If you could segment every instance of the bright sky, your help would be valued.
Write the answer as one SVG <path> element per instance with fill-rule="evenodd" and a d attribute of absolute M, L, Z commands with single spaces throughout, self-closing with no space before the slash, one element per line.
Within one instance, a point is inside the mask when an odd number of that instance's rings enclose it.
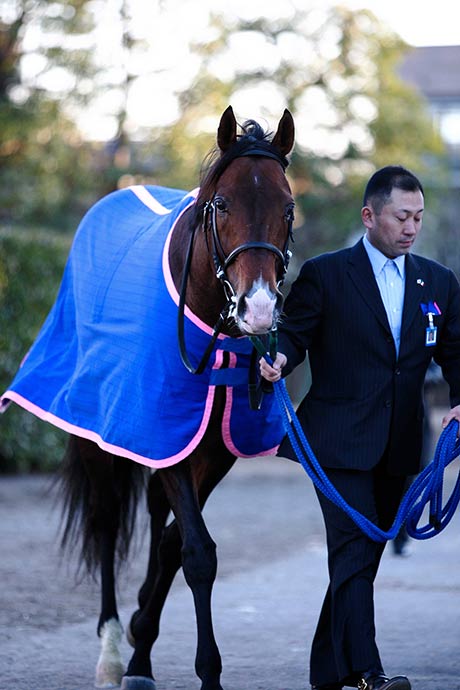
<path fill-rule="evenodd" d="M 352 9 L 368 8 L 380 19 L 386 23 L 408 43 L 415 46 L 454 45 L 460 45 L 460 34 L 459 7 L 456 0 L 342 0 L 342 4 Z"/>
<path fill-rule="evenodd" d="M 217 13 L 223 13 L 230 23 L 235 18 L 249 19 L 262 16 L 272 19 L 292 15 L 295 4 L 302 9 L 342 4 L 352 9 L 367 8 L 411 45 L 460 45 L 460 23 L 458 19 L 458 5 L 456 0 L 322 0 L 279 0 L 272 2 L 261 0 L 167 0 L 147 3 L 143 0 L 132 0 L 133 4 L 139 3 L 139 10 L 135 15 L 138 30 L 144 34 L 149 45 L 149 54 L 141 56 L 137 69 L 143 76 L 134 83 L 130 93 L 129 106 L 133 124 L 148 127 L 166 124 L 178 115 L 175 93 L 187 86 L 196 70 L 197 58 L 189 52 L 189 42 L 201 38 L 208 22 L 210 8 Z M 85 135 L 97 139 L 111 138 L 114 134 L 115 120 L 109 115 L 117 110 L 117 95 L 113 91 L 102 95 L 96 109 L 81 114 L 79 125 Z M 106 0 L 101 3 L 97 14 L 100 31 L 98 45 L 102 60 L 116 76 L 117 69 L 123 69 L 119 37 L 110 22 L 113 15 L 110 9 L 117 0 Z M 244 112 L 239 113 L 239 103 L 232 103 L 238 115 L 259 118 L 260 114 L 253 111 L 253 103 L 260 103 L 272 99 L 274 111 L 285 106 L 276 102 L 276 94 L 270 93 L 270 85 L 266 85 L 264 92 L 253 90 L 252 94 L 244 94 Z M 238 64 L 246 65 L 257 54 L 257 47 L 240 45 L 233 50 L 231 63 L 218 65 L 223 72 Z M 279 59 L 279 56 L 267 54 L 266 59 Z"/>

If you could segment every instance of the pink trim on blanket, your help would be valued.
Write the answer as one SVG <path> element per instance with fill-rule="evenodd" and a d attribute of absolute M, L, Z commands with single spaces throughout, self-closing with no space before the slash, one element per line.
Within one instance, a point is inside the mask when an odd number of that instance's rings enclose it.
<path fill-rule="evenodd" d="M 226 402 L 221 426 L 222 432 L 222 437 L 225 445 L 230 452 L 236 456 L 242 458 L 248 458 L 269 455 L 273 455 L 277 452 L 279 445 L 278 445 L 273 448 L 261 451 L 260 453 L 250 455 L 242 453 L 236 446 L 231 435 L 231 416 L 233 401 L 233 388 L 227 386 L 226 391 Z M 235 368 L 237 363 L 237 356 L 233 353 L 229 353 L 229 368 Z"/>
<path fill-rule="evenodd" d="M 43 420 L 67 432 L 94 442 L 102 449 L 112 454 L 124 457 L 149 467 L 159 469 L 176 464 L 188 457 L 201 441 L 207 428 L 212 408 L 215 391 L 215 386 L 210 386 L 208 392 L 204 414 L 199 428 L 196 434 L 186 447 L 181 452 L 162 460 L 154 460 L 132 452 L 121 447 L 105 442 L 97 433 L 70 423 L 41 408 L 15 392 L 10 390 L 6 391 L 2 397 L 0 402 L 11 401 Z"/>
<path fill-rule="evenodd" d="M 227 448 L 231 453 L 237 457 L 244 458 L 250 458 L 268 455 L 275 455 L 278 449 L 279 445 L 269 449 L 250 455 L 242 453 L 236 446 L 232 438 L 230 425 L 231 413 L 233 398 L 233 388 L 227 387 L 226 404 L 222 421 L 222 437 Z"/>
<path fill-rule="evenodd" d="M 175 286 L 172 276 L 169 263 L 169 250 L 172 234 L 175 228 L 177 222 L 182 215 L 190 206 L 187 206 L 181 213 L 171 228 L 165 242 L 162 259 L 163 273 L 167 289 L 172 299 L 177 306 L 179 305 L 179 294 Z M 186 304 L 185 306 L 184 315 L 196 326 L 208 335 L 213 335 L 213 329 L 192 312 Z M 223 339 L 228 336 L 219 333 L 218 338 Z M 197 194 L 199 190 L 197 189 L 189 194 Z"/>
<path fill-rule="evenodd" d="M 143 204 L 152 210 L 155 214 L 160 215 L 166 215 L 171 213 L 171 209 L 165 207 L 142 185 L 132 185 L 127 188 L 134 193 Z"/>

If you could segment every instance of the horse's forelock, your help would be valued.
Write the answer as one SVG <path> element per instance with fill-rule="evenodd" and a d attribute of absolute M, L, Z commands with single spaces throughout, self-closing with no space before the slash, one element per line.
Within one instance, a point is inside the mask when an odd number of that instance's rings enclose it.
<path fill-rule="evenodd" d="M 245 121 L 241 127 L 243 134 L 240 135 L 239 140 L 244 140 L 249 143 L 258 142 L 256 143 L 264 142 L 269 143 L 273 137 L 273 132 L 266 132 L 257 121 L 251 119 L 246 121 Z"/>

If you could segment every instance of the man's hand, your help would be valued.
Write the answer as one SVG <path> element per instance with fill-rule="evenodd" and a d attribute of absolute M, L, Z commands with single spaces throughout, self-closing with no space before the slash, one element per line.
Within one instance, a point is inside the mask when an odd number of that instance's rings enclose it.
<path fill-rule="evenodd" d="M 449 410 L 449 412 L 443 417 L 442 422 L 442 427 L 443 429 L 447 427 L 450 422 L 454 419 L 456 419 L 459 423 L 460 421 L 460 405 L 457 405 Z"/>
<path fill-rule="evenodd" d="M 275 382 L 281 379 L 281 372 L 287 361 L 287 357 L 282 353 L 278 352 L 272 366 L 263 358 L 259 359 L 260 371 L 263 378 L 270 382 Z M 459 407 L 459 416 L 460 414 L 460 405 Z"/>

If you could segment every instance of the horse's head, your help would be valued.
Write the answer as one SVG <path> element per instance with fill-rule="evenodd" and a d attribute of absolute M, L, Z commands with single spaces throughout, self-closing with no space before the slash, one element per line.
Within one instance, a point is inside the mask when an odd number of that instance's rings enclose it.
<path fill-rule="evenodd" d="M 288 245 L 292 229 L 294 201 L 284 172 L 287 165 L 286 155 L 291 151 L 294 140 L 294 123 L 290 112 L 286 110 L 271 141 L 256 122 L 248 121 L 243 126 L 243 135 L 237 136 L 237 125 L 231 106 L 222 115 L 218 129 L 217 140 L 220 156 L 206 176 L 202 184 L 198 201 L 204 204 L 203 223 L 217 276 L 222 283 L 227 296 L 232 302 L 230 313 L 242 334 L 250 335 L 266 333 L 276 325 L 281 311 L 283 299 L 279 289 L 286 272 L 289 254 Z"/>

